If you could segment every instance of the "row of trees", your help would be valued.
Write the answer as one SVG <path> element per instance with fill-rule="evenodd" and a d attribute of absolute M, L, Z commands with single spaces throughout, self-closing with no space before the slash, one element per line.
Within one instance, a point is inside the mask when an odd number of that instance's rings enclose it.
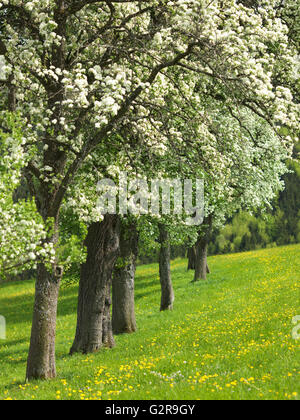
<path fill-rule="evenodd" d="M 1 94 L 1 168 L 0 201 L 1 273 L 33 267 L 37 272 L 31 340 L 27 366 L 27 380 L 56 377 L 55 355 L 56 312 L 61 279 L 75 257 L 82 261 L 79 289 L 77 331 L 71 352 L 97 352 L 103 345 L 114 346 L 113 332 L 133 332 L 136 327 L 134 313 L 134 277 L 139 235 L 150 245 L 158 239 L 160 245 L 160 273 L 162 288 L 161 310 L 172 309 L 174 299 L 170 269 L 170 245 L 190 238 L 191 245 L 196 244 L 195 281 L 207 276 L 207 249 L 211 231 L 239 209 L 255 209 L 268 205 L 283 186 L 281 178 L 287 170 L 285 162 L 291 157 L 299 126 L 299 106 L 295 100 L 298 90 L 299 46 L 294 25 L 299 25 L 299 13 L 293 2 L 264 1 L 260 6 L 256 1 L 156 0 L 138 1 L 116 0 L 31 0 L 0 0 L 0 51 L 5 63 Z M 165 217 L 109 214 L 103 215 L 97 206 L 97 181 L 107 177 L 117 180 L 120 171 L 126 171 L 130 179 L 205 179 L 205 212 L 202 226 L 187 227 L 185 218 L 178 215 Z M 113 287 L 113 324 L 110 311 L 112 283 Z M 25 182 L 26 199 L 17 186 Z M 85 252 L 79 251 L 83 236 Z"/>
<path fill-rule="evenodd" d="M 285 184 L 285 188 L 272 203 L 272 208 L 259 209 L 254 212 L 241 211 L 228 219 L 225 225 L 220 228 L 212 230 L 208 247 L 208 255 L 214 255 L 241 252 L 271 247 L 300 243 L 300 194 L 299 190 L 300 168 L 299 164 L 295 160 L 288 163 L 289 172 L 283 178 Z M 191 241 L 188 237 L 186 242 L 178 244 L 175 243 L 171 245 L 171 257 L 174 259 L 180 257 L 185 257 L 188 253 L 189 261 L 189 268 L 194 268 L 195 252 L 195 247 L 189 248 Z M 143 264 L 158 262 L 159 258 L 159 253 L 158 246 L 151 249 L 142 242 L 140 247 L 139 262 Z M 296 159 L 299 149 L 299 144 L 295 146 L 294 156 Z"/>
<path fill-rule="evenodd" d="M 272 208 L 259 209 L 251 213 L 245 211 L 241 211 L 227 220 L 225 226 L 212 231 L 211 238 L 208 249 L 209 255 L 213 255 L 247 251 L 270 247 L 300 243 L 300 214 L 299 210 L 300 206 L 299 180 L 300 172 L 298 163 L 294 161 L 288 163 L 289 172 L 284 176 L 285 188 L 272 203 Z M 173 257 L 186 256 L 186 245 L 172 247 Z M 192 260 L 195 252 L 193 247 L 188 251 L 190 258 L 190 263 L 193 268 Z M 152 253 L 146 261 L 157 261 L 156 253 Z M 145 257 L 142 255 L 141 259 L 143 263 Z"/>

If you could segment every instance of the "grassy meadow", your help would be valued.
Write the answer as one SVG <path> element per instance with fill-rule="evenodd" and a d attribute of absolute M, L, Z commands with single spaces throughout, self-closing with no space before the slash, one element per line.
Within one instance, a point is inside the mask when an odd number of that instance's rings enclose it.
<path fill-rule="evenodd" d="M 206 282 L 191 284 L 193 273 L 186 271 L 187 261 L 178 259 L 172 263 L 173 280 L 176 296 L 174 311 L 166 313 L 159 313 L 160 293 L 158 265 L 138 266 L 136 282 L 136 311 L 139 331 L 135 334 L 116 337 L 116 347 L 111 350 L 102 350 L 99 354 L 67 356 L 75 333 L 77 293 L 77 286 L 61 287 L 57 328 L 57 379 L 49 382 L 24 383 L 27 354 L 29 343 L 34 291 L 34 281 L 0 285 L 0 312 L 7 320 L 7 341 L 0 340 L 0 400 L 7 399 L 27 400 L 36 399 L 62 400 L 85 399 L 125 400 L 150 399 L 182 400 L 189 399 L 261 399 L 300 400 L 300 365 L 299 342 L 292 338 L 292 318 L 300 313 L 300 245 L 239 254 L 211 257 L 209 261 L 212 273 Z"/>

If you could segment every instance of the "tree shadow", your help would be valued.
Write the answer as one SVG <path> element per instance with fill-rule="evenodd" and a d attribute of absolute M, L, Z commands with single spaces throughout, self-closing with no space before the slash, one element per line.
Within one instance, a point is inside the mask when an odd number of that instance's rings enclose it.
<path fill-rule="evenodd" d="M 32 321 L 32 316 L 34 301 L 34 294 L 26 296 L 16 296 L 8 298 L 0 298 L 0 302 L 1 314 L 6 318 L 7 324 L 13 324 L 26 323 Z M 58 304 L 59 306 L 59 316 L 63 317 L 71 314 L 76 311 L 77 303 L 77 288 L 73 287 L 69 288 L 63 289 L 60 295 Z"/>
<path fill-rule="evenodd" d="M 0 352 L 0 358 L 2 362 L 2 364 L 6 362 L 7 363 L 9 363 L 9 365 L 14 365 L 25 364 L 27 359 L 27 351 L 29 347 L 29 340 L 25 339 L 24 340 L 24 345 L 27 341 L 28 345 L 27 347 L 26 345 L 26 349 L 18 350 L 12 352 L 11 350 L 1 351 Z M 18 357 L 19 356 L 17 355 L 21 355 L 19 359 L 14 359 Z M 12 359 L 8 359 L 8 357 L 15 357 Z"/>
<path fill-rule="evenodd" d="M 27 341 L 27 339 L 25 338 L 21 339 L 15 340 L 7 340 L 3 341 L 3 345 L 8 346 L 14 346 L 20 344 L 21 344 Z M 1 344 L 0 346 L 0 355 L 1 353 Z"/>

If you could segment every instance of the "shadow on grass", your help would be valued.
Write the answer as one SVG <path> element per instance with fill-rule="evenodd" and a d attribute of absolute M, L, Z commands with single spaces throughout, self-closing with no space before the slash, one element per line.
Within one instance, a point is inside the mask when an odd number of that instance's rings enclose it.
<path fill-rule="evenodd" d="M 27 359 L 27 353 L 29 345 L 29 344 L 28 340 L 24 340 L 24 344 L 28 342 L 28 347 L 26 344 L 26 349 L 24 346 L 24 349 L 11 352 L 11 350 L 4 351 L 0 351 L 0 358 L 2 363 L 9 363 L 9 365 L 18 365 L 22 364 L 23 365 L 26 363 Z M 18 355 L 20 355 L 20 358 L 18 358 Z M 9 358 L 9 357 L 13 357 L 14 358 Z"/>
<path fill-rule="evenodd" d="M 7 347 L 8 346 L 13 346 L 24 343 L 28 341 L 27 339 L 23 338 L 24 339 L 14 340 L 5 340 L 2 344 Z M 1 353 L 1 344 L 0 346 L 0 355 Z"/>
<path fill-rule="evenodd" d="M 31 322 L 34 302 L 34 298 L 33 294 L 29 296 L 16 296 L 9 298 L 0 298 L 0 303 L 1 313 L 6 319 L 8 324 L 15 324 Z M 59 316 L 63 317 L 72 314 L 76 311 L 77 303 L 77 298 L 76 287 L 65 288 L 62 292 L 59 299 Z"/>

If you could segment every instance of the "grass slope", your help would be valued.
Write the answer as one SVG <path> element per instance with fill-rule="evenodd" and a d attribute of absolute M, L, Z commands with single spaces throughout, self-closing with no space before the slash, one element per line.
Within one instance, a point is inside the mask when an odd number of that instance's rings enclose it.
<path fill-rule="evenodd" d="M 157 265 L 137 268 L 136 305 L 139 331 L 135 334 L 116 337 L 116 348 L 88 356 L 80 355 L 69 357 L 68 352 L 75 332 L 77 287 L 64 288 L 60 295 L 57 338 L 57 361 L 58 377 L 55 381 L 24 384 L 26 357 L 29 341 L 34 289 L 33 281 L 16 284 L 0 285 L 0 313 L 7 318 L 7 341 L 0 341 L 0 399 L 215 399 L 299 399 L 299 342 L 292 339 L 292 318 L 300 313 L 299 298 L 300 245 L 242 254 L 213 257 L 209 261 L 212 271 L 207 282 L 191 285 L 192 273 L 186 273 L 186 261 L 178 260 L 172 263 L 173 278 L 176 295 L 175 311 L 168 313 L 159 313 L 160 290 Z"/>

